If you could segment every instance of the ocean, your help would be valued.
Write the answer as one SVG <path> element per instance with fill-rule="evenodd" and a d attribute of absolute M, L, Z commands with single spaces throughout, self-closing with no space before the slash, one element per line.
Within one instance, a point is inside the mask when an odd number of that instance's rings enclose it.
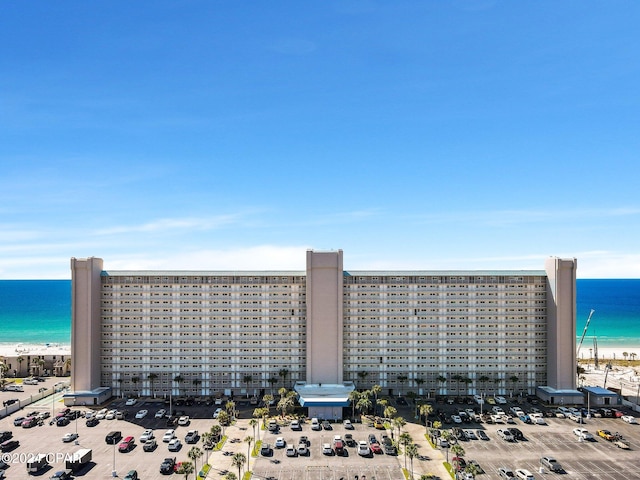
<path fill-rule="evenodd" d="M 70 344 L 71 302 L 70 294 L 71 284 L 70 280 L 0 280 L 0 344 Z M 593 336 L 597 337 L 598 347 L 607 348 L 635 347 L 640 349 L 640 279 L 582 279 L 577 281 L 577 336 L 579 341 L 591 309 L 595 310 L 588 328 L 583 347 L 587 349 L 593 346 Z"/>

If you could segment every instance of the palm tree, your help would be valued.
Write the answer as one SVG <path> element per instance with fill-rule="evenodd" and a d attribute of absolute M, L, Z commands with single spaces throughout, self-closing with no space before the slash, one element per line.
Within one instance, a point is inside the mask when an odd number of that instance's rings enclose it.
<path fill-rule="evenodd" d="M 352 406 L 352 417 L 356 418 L 355 417 L 355 411 L 356 405 L 361 395 L 357 390 L 354 390 L 350 392 L 348 397 L 351 402 Z"/>
<path fill-rule="evenodd" d="M 282 379 L 283 383 L 283 388 L 285 387 L 286 383 L 286 377 L 288 376 L 289 372 L 288 370 L 283 368 L 279 370 L 279 375 Z"/>
<path fill-rule="evenodd" d="M 230 400 L 226 402 L 225 407 L 226 412 L 228 413 L 231 419 L 235 419 L 235 402 L 234 402 Z"/>
<path fill-rule="evenodd" d="M 499 393 L 499 387 L 500 385 L 503 381 L 503 379 L 499 377 L 495 377 L 493 380 L 496 386 L 494 389 L 494 396 L 497 392 L 496 393 L 496 387 L 497 389 Z"/>
<path fill-rule="evenodd" d="M 243 377 L 243 381 L 246 385 L 246 387 L 247 393 L 246 391 L 247 399 L 249 396 L 249 384 L 253 381 L 253 377 L 250 375 L 244 375 Z"/>
<path fill-rule="evenodd" d="M 374 395 L 374 399 L 375 403 L 373 404 L 376 406 L 376 410 L 377 412 L 378 396 L 382 391 L 382 387 L 381 386 L 376 384 L 377 385 L 373 385 L 371 389 L 371 393 Z"/>
<path fill-rule="evenodd" d="M 405 419 L 402 417 L 394 417 L 392 421 L 393 425 L 397 428 L 398 432 L 398 436 L 400 436 L 400 432 L 402 427 L 407 423 Z"/>
<path fill-rule="evenodd" d="M 403 448 L 405 460 L 405 469 L 406 471 L 406 466 L 407 448 L 406 448 L 409 444 L 413 443 L 413 439 L 409 433 L 405 432 L 398 437 L 398 442 L 405 448 Z"/>
<path fill-rule="evenodd" d="M 70 357 L 66 359 L 64 363 L 64 368 L 65 374 L 70 374 L 71 369 L 72 365 L 72 358 Z"/>
<path fill-rule="evenodd" d="M 370 411 L 368 410 L 372 407 L 372 403 L 371 400 L 368 395 L 361 395 L 359 399 L 358 400 L 356 407 L 361 413 L 361 414 Z"/>
<path fill-rule="evenodd" d="M 464 377 L 462 380 L 462 381 L 465 385 L 465 390 L 466 388 L 465 395 L 468 395 L 469 385 L 473 383 L 473 381 L 472 379 L 468 377 Z"/>
<path fill-rule="evenodd" d="M 197 470 L 197 461 L 203 454 L 203 452 L 199 447 L 195 446 L 189 450 L 188 455 L 189 458 L 194 461 L 194 465 Z"/>
<path fill-rule="evenodd" d="M 514 375 L 513 375 L 509 377 L 510 380 L 513 384 L 512 395 L 519 380 L 518 376 Z"/>
<path fill-rule="evenodd" d="M 416 444 L 412 443 L 406 447 L 405 451 L 410 460 L 411 470 L 411 477 L 413 480 L 413 460 L 418 454 L 418 448 Z"/>
<path fill-rule="evenodd" d="M 19 356 L 18 355 L 17 360 L 19 364 L 19 367 L 18 376 L 22 375 L 22 368 L 21 366 L 24 360 L 24 358 L 23 356 Z"/>
<path fill-rule="evenodd" d="M 627 360 L 627 358 L 629 355 L 629 353 L 625 351 L 622 354 L 625 360 Z"/>
<path fill-rule="evenodd" d="M 221 411 L 219 414 L 217 419 L 222 429 L 223 435 L 224 435 L 224 427 L 228 426 L 230 423 L 230 418 L 229 414 L 225 411 Z"/>
<path fill-rule="evenodd" d="M 219 425 L 212 425 L 210 429 L 210 432 L 212 435 L 216 440 L 216 442 L 219 442 L 220 440 L 221 435 L 222 431 L 222 427 Z"/>
<path fill-rule="evenodd" d="M 631 361 L 634 361 L 637 355 L 636 353 L 632 352 L 629 354 L 630 356 Z"/>
<path fill-rule="evenodd" d="M 137 376 L 135 376 L 131 378 L 131 382 L 136 386 L 136 389 L 135 389 L 138 396 L 139 396 L 139 393 L 137 389 L 137 385 L 140 380 L 141 379 Z"/>
<path fill-rule="evenodd" d="M 213 443 L 213 434 L 209 432 L 204 432 L 202 435 L 202 440 L 204 445 L 208 444 L 209 443 Z M 209 449 L 206 449 L 206 461 L 208 464 L 209 458 Z"/>
<path fill-rule="evenodd" d="M 419 393 L 421 396 L 422 394 L 420 391 L 422 386 L 425 382 L 426 381 L 422 378 L 417 377 L 417 378 L 414 379 L 414 381 L 418 387 Z"/>
<path fill-rule="evenodd" d="M 408 376 L 403 374 L 401 375 L 397 375 L 397 381 L 401 384 L 399 394 L 400 396 L 402 393 L 402 388 L 404 384 L 404 382 L 408 380 Z"/>
<path fill-rule="evenodd" d="M 440 384 L 440 389 L 442 389 L 443 388 L 445 383 L 447 382 L 447 378 L 445 376 L 441 375 L 440 374 L 437 378 L 437 380 Z"/>
<path fill-rule="evenodd" d="M 244 438 L 244 442 L 247 443 L 248 447 L 247 460 L 247 470 L 250 470 L 250 465 L 251 449 L 251 445 L 254 439 L 252 436 L 247 436 Z"/>
<path fill-rule="evenodd" d="M 458 442 L 451 447 L 451 452 L 453 453 L 455 457 L 460 458 L 462 458 L 465 454 L 465 450 Z M 459 468 L 459 462 L 456 461 L 456 470 L 460 469 Z"/>
<path fill-rule="evenodd" d="M 150 379 L 151 391 L 152 397 L 154 397 L 155 399 L 154 383 L 158 376 L 156 373 L 150 373 L 148 376 L 149 381 Z"/>
<path fill-rule="evenodd" d="M 257 419 L 256 418 L 252 418 L 249 422 L 249 425 L 252 427 L 253 431 L 253 436 L 255 439 L 256 435 L 256 427 L 259 423 Z M 259 438 L 258 439 L 259 441 Z"/>
<path fill-rule="evenodd" d="M 429 404 L 421 404 L 419 408 L 419 413 L 420 415 L 425 417 L 425 433 L 427 432 L 428 422 L 428 417 L 433 411 L 433 407 Z"/>
<path fill-rule="evenodd" d="M 185 480 L 188 479 L 188 476 L 195 471 L 194 466 L 191 462 L 182 462 L 180 467 L 177 471 L 176 473 L 185 475 Z"/>
<path fill-rule="evenodd" d="M 198 378 L 192 380 L 192 384 L 193 384 L 196 395 L 198 395 L 201 393 L 198 393 L 198 387 L 202 384 L 202 380 L 201 380 Z"/>
<path fill-rule="evenodd" d="M 395 407 L 391 406 L 388 406 L 384 409 L 383 414 L 385 418 L 393 419 L 397 414 L 397 410 Z"/>
<path fill-rule="evenodd" d="M 368 372 L 364 371 L 360 371 L 357 373 L 358 377 L 363 384 L 364 382 L 364 381 L 368 375 Z"/>
<path fill-rule="evenodd" d="M 277 382 L 278 381 L 277 378 L 273 377 L 272 377 L 268 379 L 268 382 L 270 385 L 271 392 L 272 391 L 274 386 Z"/>
<path fill-rule="evenodd" d="M 181 375 L 177 374 L 173 379 L 173 383 L 174 381 L 178 386 L 178 393 L 180 396 L 180 385 L 183 381 L 184 383 L 184 379 Z"/>
<path fill-rule="evenodd" d="M 244 465 L 246 462 L 246 458 L 244 454 L 242 453 L 237 453 L 233 455 L 232 460 L 232 466 L 237 466 L 238 468 L 238 477 L 241 478 L 241 470 Z"/>
<path fill-rule="evenodd" d="M 269 409 L 271 404 L 274 402 L 274 396 L 271 394 L 267 394 L 263 396 L 263 401 L 267 409 Z"/>
<path fill-rule="evenodd" d="M 223 476 L 224 480 L 237 480 L 237 476 L 233 472 L 228 472 L 224 477 Z"/>

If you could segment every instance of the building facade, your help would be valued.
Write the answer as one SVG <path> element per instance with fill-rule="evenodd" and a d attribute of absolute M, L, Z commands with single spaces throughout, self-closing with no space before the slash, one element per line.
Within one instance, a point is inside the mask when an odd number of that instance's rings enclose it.
<path fill-rule="evenodd" d="M 532 393 L 541 385 L 557 389 L 576 389 L 575 358 L 575 297 L 576 259 L 548 258 L 542 271 L 352 271 L 343 269 L 343 251 L 325 252 L 308 251 L 306 271 L 105 271 L 101 258 L 72 259 L 72 391 L 79 394 L 109 387 L 113 394 L 167 395 L 260 394 L 299 383 L 320 384 L 354 383 L 359 389 L 380 385 L 385 393 L 396 394 L 411 391 L 423 395 L 445 395 Z"/>

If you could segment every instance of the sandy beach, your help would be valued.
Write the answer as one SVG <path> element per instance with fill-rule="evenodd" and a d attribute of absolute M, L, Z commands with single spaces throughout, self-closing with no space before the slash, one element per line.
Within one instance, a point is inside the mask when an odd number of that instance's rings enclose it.
<path fill-rule="evenodd" d="M 612 348 L 606 347 L 598 347 L 598 357 L 599 361 L 608 360 L 640 360 L 640 345 L 634 346 Z M 587 348 L 583 345 L 580 352 L 579 357 L 580 360 L 585 362 L 593 359 L 593 349 L 591 346 Z M 632 353 L 636 354 L 635 358 L 631 358 Z M 627 352 L 626 359 L 623 353 Z"/>
<path fill-rule="evenodd" d="M 16 344 L 0 343 L 0 357 L 11 358 L 9 357 L 28 356 L 51 356 L 56 355 L 61 356 L 67 356 L 71 354 L 71 346 L 63 344 L 28 344 L 26 343 Z"/>

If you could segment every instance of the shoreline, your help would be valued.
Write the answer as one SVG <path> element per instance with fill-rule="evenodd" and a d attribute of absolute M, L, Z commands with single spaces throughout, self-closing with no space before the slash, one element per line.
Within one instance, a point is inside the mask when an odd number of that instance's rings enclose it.
<path fill-rule="evenodd" d="M 14 358 L 20 356 L 39 356 L 62 355 L 71 355 L 71 344 L 53 343 L 0 343 L 0 357 L 10 357 Z"/>
<path fill-rule="evenodd" d="M 627 360 L 640 360 L 640 346 L 612 347 L 602 347 L 598 346 L 598 361 L 607 360 L 618 360 L 622 361 Z M 586 349 L 582 347 L 578 360 L 582 362 L 594 361 L 593 348 Z M 635 357 L 633 359 L 630 355 L 635 353 Z M 626 352 L 628 354 L 626 357 L 622 354 Z"/>

